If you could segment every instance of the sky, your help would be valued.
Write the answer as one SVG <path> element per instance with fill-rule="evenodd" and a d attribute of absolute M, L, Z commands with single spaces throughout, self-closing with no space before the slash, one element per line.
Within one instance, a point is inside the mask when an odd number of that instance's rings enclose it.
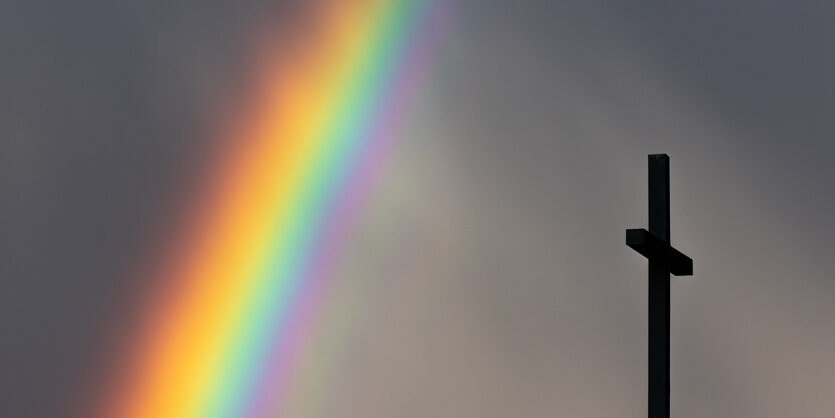
<path fill-rule="evenodd" d="M 835 413 L 835 134 L 835 4 L 816 1 L 621 1 L 449 0 L 449 20 L 406 121 L 353 226 L 338 269 L 313 350 L 329 353 L 300 359 L 302 375 L 287 399 L 289 417 L 638 417 L 646 415 L 646 261 L 624 244 L 624 229 L 646 227 L 646 154 L 667 153 L 671 159 L 671 235 L 674 246 L 694 259 L 694 277 L 672 277 L 671 350 L 672 415 L 679 417 L 832 417 Z M 0 11 L 0 240 L 0 413 L 18 417 L 64 417 L 108 372 L 115 337 L 136 312 L 136 294 L 145 284 L 139 275 L 200 178 L 202 163 L 217 144 L 213 131 L 241 88 L 262 29 L 291 24 L 301 2 L 156 0 L 141 2 L 5 0 Z"/>

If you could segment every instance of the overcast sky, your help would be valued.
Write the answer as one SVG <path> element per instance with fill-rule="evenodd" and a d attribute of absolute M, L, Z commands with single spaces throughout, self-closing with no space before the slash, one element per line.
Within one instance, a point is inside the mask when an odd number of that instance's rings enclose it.
<path fill-rule="evenodd" d="M 672 414 L 677 417 L 834 417 L 835 408 L 835 68 L 835 3 L 816 1 L 716 1 L 683 2 L 451 0 L 451 18 L 408 119 L 355 225 L 340 268 L 317 341 L 332 345 L 326 377 L 299 378 L 286 407 L 289 417 L 641 417 L 646 415 L 646 260 L 624 245 L 624 228 L 646 227 L 646 154 L 667 153 L 671 158 L 671 233 L 674 245 L 694 259 L 695 276 L 672 279 Z M 293 6 L 246 0 L 113 2 L 5 0 L 0 7 L 0 363 L 0 416 L 63 417 L 113 354 L 109 344 L 133 310 L 141 279 L 132 275 L 162 239 L 159 226 L 169 222 L 198 176 L 201 158 L 212 149 L 211 125 L 240 84 L 258 27 L 284 24 L 292 18 Z"/>

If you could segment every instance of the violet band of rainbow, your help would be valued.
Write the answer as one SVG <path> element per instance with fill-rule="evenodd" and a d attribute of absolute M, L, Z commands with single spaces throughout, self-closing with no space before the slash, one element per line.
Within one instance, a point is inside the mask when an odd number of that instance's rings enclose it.
<path fill-rule="evenodd" d="M 161 418 L 270 416 L 280 411 L 282 399 L 292 377 L 294 363 L 315 320 L 319 302 L 328 289 L 328 277 L 364 195 L 383 162 L 390 139 L 394 136 L 426 63 L 440 9 L 438 0 L 361 0 L 348 2 L 327 0 L 316 4 L 317 23 L 304 34 L 287 62 L 278 63 L 275 76 L 251 123 L 228 140 L 245 144 L 228 148 L 233 151 L 212 180 L 216 182 L 198 215 L 198 228 L 184 240 L 173 267 L 163 275 L 168 287 L 158 291 L 131 364 L 131 377 L 107 403 L 108 416 Z"/>

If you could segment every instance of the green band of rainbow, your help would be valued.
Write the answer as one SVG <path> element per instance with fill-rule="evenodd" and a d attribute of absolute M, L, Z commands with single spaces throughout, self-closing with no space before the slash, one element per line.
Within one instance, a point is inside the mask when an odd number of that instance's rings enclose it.
<path fill-rule="evenodd" d="M 330 0 L 317 5 L 310 28 L 304 30 L 298 44 L 278 55 L 265 80 L 263 94 L 252 112 L 229 140 L 231 144 L 212 178 L 193 229 L 182 240 L 183 244 L 162 274 L 165 288 L 156 293 L 129 368 L 129 377 L 107 404 L 108 416 L 157 418 L 271 416 L 281 411 L 282 397 L 294 374 L 294 360 L 304 348 L 306 334 L 315 322 L 316 307 L 327 287 L 327 279 L 364 190 L 368 188 L 414 89 L 425 62 L 441 7 L 436 0 L 366 0 L 349 2 Z"/>

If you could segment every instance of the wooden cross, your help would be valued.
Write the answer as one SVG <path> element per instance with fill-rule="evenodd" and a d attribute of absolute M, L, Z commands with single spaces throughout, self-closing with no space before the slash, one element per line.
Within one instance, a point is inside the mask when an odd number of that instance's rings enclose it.
<path fill-rule="evenodd" d="M 626 244 L 647 258 L 649 264 L 648 313 L 648 418 L 670 418 L 670 273 L 679 276 L 689 276 L 693 274 L 693 261 L 670 245 L 669 158 L 666 154 L 655 154 L 648 157 L 649 186 L 648 195 L 649 229 L 626 229 Z"/>

